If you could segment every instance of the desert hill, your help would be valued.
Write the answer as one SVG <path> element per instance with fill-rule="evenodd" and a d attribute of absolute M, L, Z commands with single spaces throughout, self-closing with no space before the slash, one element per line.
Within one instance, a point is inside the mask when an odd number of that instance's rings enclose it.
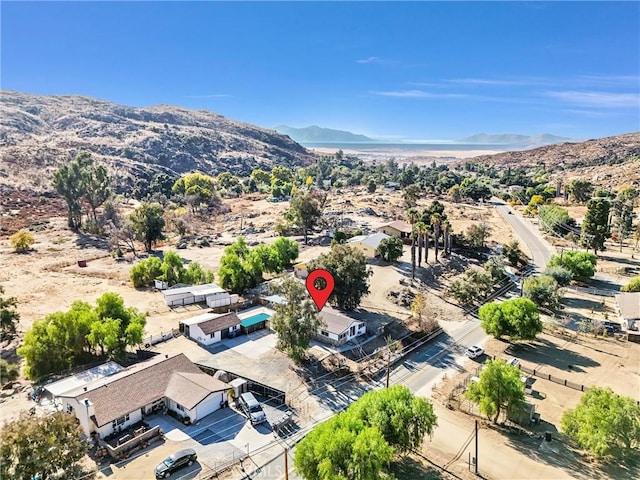
<path fill-rule="evenodd" d="M 588 140 L 583 142 L 551 145 L 523 151 L 513 151 L 490 155 L 474 157 L 472 161 L 476 163 L 487 163 L 502 167 L 511 166 L 527 166 L 534 167 L 544 165 L 548 168 L 553 170 L 553 177 L 562 177 L 566 180 L 581 178 L 592 182 L 597 186 L 603 188 L 616 189 L 624 185 L 634 185 L 640 188 L 640 131 L 621 135 Z"/>
<path fill-rule="evenodd" d="M 293 166 L 307 164 L 313 157 L 306 149 L 289 138 L 274 131 L 235 121 L 210 111 L 188 109 L 164 105 L 141 108 L 129 107 L 82 96 L 47 96 L 8 91 L 1 91 L 0 99 L 0 184 L 19 186 L 37 191 L 50 191 L 53 171 L 81 150 L 89 150 L 97 160 L 104 161 L 115 177 L 117 185 L 122 189 L 140 179 L 150 178 L 159 171 L 177 175 L 194 170 L 199 170 L 212 175 L 225 171 L 248 174 L 253 168 L 266 167 L 276 164 Z"/>

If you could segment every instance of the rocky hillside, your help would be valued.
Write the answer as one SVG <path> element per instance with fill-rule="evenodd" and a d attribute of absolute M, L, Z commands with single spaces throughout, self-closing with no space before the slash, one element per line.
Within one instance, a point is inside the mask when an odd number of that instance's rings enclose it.
<path fill-rule="evenodd" d="M 309 163 L 313 157 L 306 149 L 289 138 L 274 131 L 235 121 L 209 111 L 199 111 L 164 105 L 145 108 L 133 108 L 91 98 L 78 96 L 42 96 L 3 90 L 0 94 L 0 184 L 18 186 L 43 192 L 50 190 L 53 171 L 81 150 L 90 150 L 96 159 L 104 162 L 115 177 L 119 190 L 124 190 L 139 178 L 150 178 L 159 171 L 177 174 L 197 170 L 213 175 L 225 171 L 236 173 L 249 173 L 253 168 L 266 167 L 276 164 L 295 166 Z"/>
<path fill-rule="evenodd" d="M 592 182 L 599 187 L 616 189 L 624 185 L 634 185 L 640 188 L 640 132 L 597 139 L 593 139 L 577 143 L 566 143 L 541 147 L 531 150 L 506 152 L 493 155 L 486 155 L 473 158 L 473 162 L 493 164 L 499 166 L 536 166 L 544 164 L 548 168 L 552 168 L 554 177 L 562 176 L 566 180 L 581 178 Z"/>

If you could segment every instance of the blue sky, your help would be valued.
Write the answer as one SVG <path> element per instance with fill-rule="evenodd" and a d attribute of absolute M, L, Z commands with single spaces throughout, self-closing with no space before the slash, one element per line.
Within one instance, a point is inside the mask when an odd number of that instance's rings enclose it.
<path fill-rule="evenodd" d="M 640 8 L 637 2 L 508 3 L 504 2 L 340 2 L 328 3 L 294 2 L 219 3 L 125 2 L 1 2 L 2 88 L 40 94 L 81 94 L 133 106 L 168 104 L 214 111 L 231 118 L 269 128 L 282 124 L 299 127 L 312 124 L 392 139 L 454 139 L 477 133 L 549 133 L 576 138 L 592 138 L 640 130 Z"/>

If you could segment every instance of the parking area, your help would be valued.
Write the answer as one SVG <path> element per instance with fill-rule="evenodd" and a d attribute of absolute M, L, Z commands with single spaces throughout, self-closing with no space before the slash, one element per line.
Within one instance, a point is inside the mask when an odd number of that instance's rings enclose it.
<path fill-rule="evenodd" d="M 263 408 L 267 417 L 267 422 L 253 427 L 245 415 L 233 407 L 218 410 L 195 424 L 187 426 L 166 415 L 156 415 L 145 420 L 152 426 L 159 425 L 165 435 L 164 441 L 153 445 L 137 457 L 115 464 L 100 474 L 100 478 L 108 478 L 116 480 L 152 479 L 154 468 L 165 458 L 178 450 L 192 447 L 198 455 L 198 461 L 192 465 L 184 468 L 172 475 L 171 478 L 186 479 L 196 478 L 200 473 L 214 471 L 223 464 L 245 457 L 248 453 L 262 448 L 273 440 L 274 434 L 270 424 L 284 417 L 284 410 L 264 403 Z"/>

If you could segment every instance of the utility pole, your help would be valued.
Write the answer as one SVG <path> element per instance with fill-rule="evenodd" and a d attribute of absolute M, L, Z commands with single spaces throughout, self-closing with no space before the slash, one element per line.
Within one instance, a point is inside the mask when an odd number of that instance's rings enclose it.
<path fill-rule="evenodd" d="M 475 474 L 478 475 L 478 421 L 476 418 L 475 423 Z"/>
<path fill-rule="evenodd" d="M 285 475 L 285 480 L 289 480 L 289 476 L 288 475 L 289 471 L 288 466 L 288 448 L 286 447 L 284 447 L 284 455 Z"/>

